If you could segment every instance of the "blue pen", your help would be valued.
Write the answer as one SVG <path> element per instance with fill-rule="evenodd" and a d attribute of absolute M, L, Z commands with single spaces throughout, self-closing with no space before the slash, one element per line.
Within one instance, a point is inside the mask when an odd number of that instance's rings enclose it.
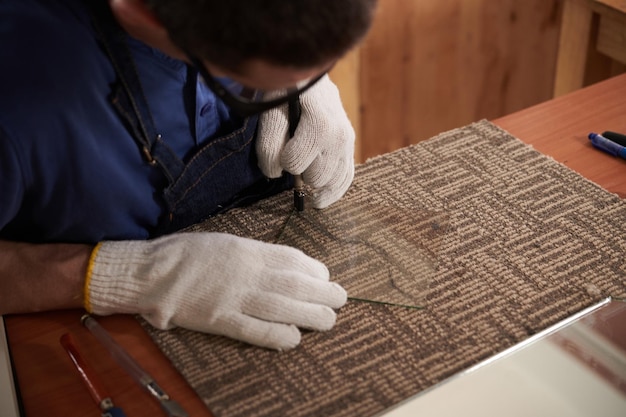
<path fill-rule="evenodd" d="M 588 136 L 591 141 L 593 146 L 597 148 L 614 156 L 618 156 L 622 158 L 626 159 L 626 147 L 620 145 L 614 142 L 613 142 L 599 134 L 595 133 L 590 133 Z"/>

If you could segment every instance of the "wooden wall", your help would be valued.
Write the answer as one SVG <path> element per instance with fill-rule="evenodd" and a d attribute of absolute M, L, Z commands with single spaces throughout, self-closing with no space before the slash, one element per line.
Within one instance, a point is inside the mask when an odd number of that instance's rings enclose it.
<path fill-rule="evenodd" d="M 331 76 L 339 85 L 350 116 L 357 130 L 357 161 L 362 162 L 369 157 L 388 152 L 428 138 L 438 133 L 484 118 L 492 119 L 549 99 L 552 95 L 560 19 L 563 0 L 379 0 L 379 7 L 373 28 L 360 48 L 341 62 Z"/>

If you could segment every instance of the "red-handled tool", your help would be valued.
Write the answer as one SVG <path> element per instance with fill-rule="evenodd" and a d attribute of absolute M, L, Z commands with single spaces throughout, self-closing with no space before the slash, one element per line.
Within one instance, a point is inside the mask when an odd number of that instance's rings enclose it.
<path fill-rule="evenodd" d="M 115 407 L 110 396 L 94 370 L 84 359 L 79 352 L 77 347 L 69 333 L 65 333 L 60 337 L 60 342 L 69 356 L 81 377 L 81 379 L 87 388 L 91 396 L 102 412 L 102 417 L 126 417 L 121 408 Z"/>

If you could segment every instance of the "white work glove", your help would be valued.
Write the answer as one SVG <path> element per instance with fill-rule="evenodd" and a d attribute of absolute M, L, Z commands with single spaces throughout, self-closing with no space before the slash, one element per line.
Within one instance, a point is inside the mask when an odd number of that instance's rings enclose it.
<path fill-rule="evenodd" d="M 177 326 L 197 331 L 221 335 L 264 347 L 281 350 L 293 348 L 300 342 L 301 336 L 298 327 L 321 331 L 331 329 L 337 319 L 333 308 L 340 308 L 348 299 L 345 290 L 336 283 L 329 282 L 329 271 L 322 263 L 291 247 L 267 243 L 220 233 L 179 233 L 147 241 L 105 241 L 96 246 L 91 258 L 85 288 L 85 307 L 89 312 L 100 315 L 119 313 L 140 314 L 156 328 L 167 329 Z"/>
<path fill-rule="evenodd" d="M 279 178 L 285 170 L 293 175 L 302 174 L 303 181 L 313 189 L 311 200 L 315 208 L 324 208 L 340 199 L 348 189 L 354 177 L 354 152 L 355 132 L 342 105 L 338 90 L 326 74 L 322 79 L 300 96 L 302 111 L 300 122 L 293 138 L 288 137 L 288 109 L 287 105 L 272 109 L 261 114 L 257 136 L 256 149 L 260 169 L 268 178 Z"/>

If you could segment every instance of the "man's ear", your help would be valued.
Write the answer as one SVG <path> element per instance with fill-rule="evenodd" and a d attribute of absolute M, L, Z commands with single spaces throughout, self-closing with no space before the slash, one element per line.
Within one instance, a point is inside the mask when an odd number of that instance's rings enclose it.
<path fill-rule="evenodd" d="M 125 27 L 130 26 L 130 28 L 142 28 L 146 30 L 166 31 L 158 19 L 154 14 L 147 6 L 144 0 L 110 0 L 110 5 L 112 10 L 118 21 Z"/>
<path fill-rule="evenodd" d="M 183 60 L 187 59 L 185 55 L 171 40 L 167 31 L 154 14 L 147 6 L 144 0 L 109 0 L 112 12 L 119 24 L 128 34 L 152 47 L 160 50 L 164 53 L 174 58 Z"/>

